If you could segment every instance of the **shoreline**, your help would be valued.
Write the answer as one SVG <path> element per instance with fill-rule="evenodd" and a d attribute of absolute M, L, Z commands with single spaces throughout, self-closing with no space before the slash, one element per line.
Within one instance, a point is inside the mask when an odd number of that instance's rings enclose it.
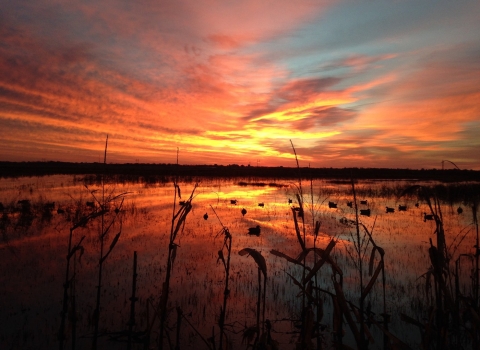
<path fill-rule="evenodd" d="M 28 177 L 54 175 L 73 175 L 94 174 L 121 175 L 132 177 L 164 176 L 226 178 L 259 178 L 282 179 L 338 179 L 407 180 L 452 182 L 475 181 L 480 181 L 480 171 L 472 170 L 446 169 L 402 169 L 380 168 L 335 168 L 283 167 L 261 167 L 237 165 L 191 165 L 131 163 L 119 164 L 58 162 L 0 162 L 0 178 Z"/>

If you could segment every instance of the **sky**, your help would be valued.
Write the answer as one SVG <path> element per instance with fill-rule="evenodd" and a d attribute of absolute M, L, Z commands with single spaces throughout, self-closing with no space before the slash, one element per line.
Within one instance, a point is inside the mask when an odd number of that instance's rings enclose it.
<path fill-rule="evenodd" d="M 452 162 L 461 169 L 480 169 L 480 0 L 232 0 L 34 0 L 0 0 L 0 161 L 53 161 L 94 162 L 103 161 L 105 141 L 108 134 L 107 163 L 175 163 L 186 164 L 233 164 L 259 166 L 296 166 L 292 142 L 301 166 L 321 167 L 436 168 L 453 168 Z"/>

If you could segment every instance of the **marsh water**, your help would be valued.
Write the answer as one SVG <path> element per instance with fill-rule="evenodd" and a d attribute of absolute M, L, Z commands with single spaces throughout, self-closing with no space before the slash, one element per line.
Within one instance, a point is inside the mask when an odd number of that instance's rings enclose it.
<path fill-rule="evenodd" d="M 332 239 L 337 243 L 330 255 L 342 270 L 345 294 L 352 302 L 359 299 L 359 277 L 354 252 L 356 235 L 355 206 L 347 207 L 347 202 L 354 201 L 350 182 L 319 180 L 298 182 L 250 179 L 202 179 L 196 187 L 193 181 L 179 183 L 180 192 L 171 183 L 107 182 L 104 186 L 88 177 L 60 176 L 0 179 L 0 201 L 2 205 L 2 240 L 0 244 L 0 349 L 49 349 L 58 347 L 57 336 L 60 326 L 67 253 L 70 228 L 95 209 L 104 197 L 118 197 L 110 202 L 109 215 L 116 213 L 117 218 L 105 240 L 107 249 L 118 232 L 120 237 L 103 265 L 103 279 L 101 288 L 100 349 L 126 349 L 124 333 L 131 315 L 133 256 L 137 251 L 137 262 L 135 331 L 147 329 L 161 294 L 167 263 L 167 255 L 173 214 L 193 192 L 192 208 L 175 242 L 178 246 L 173 264 L 168 305 L 170 309 L 167 332 L 174 344 L 176 328 L 176 307 L 180 307 L 188 322 L 181 323 L 181 348 L 207 348 L 200 338 L 218 337 L 218 320 L 225 287 L 225 270 L 218 253 L 224 245 L 224 228 L 228 228 L 232 238 L 229 296 L 226 313 L 227 339 L 233 349 L 247 348 L 242 342 L 243 330 L 256 324 L 258 282 L 256 262 L 251 257 L 238 255 L 243 248 L 253 248 L 263 255 L 267 264 L 266 315 L 272 325 L 272 336 L 282 349 L 294 349 L 298 336 L 298 322 L 302 308 L 302 294 L 293 277 L 301 281 L 302 269 L 273 253 L 273 249 L 294 258 L 302 251 L 295 229 L 292 207 L 299 206 L 297 194 L 303 198 L 304 220 L 299 219 L 299 229 L 308 247 L 325 248 Z M 386 308 L 391 317 L 390 331 L 413 348 L 419 347 L 420 335 L 416 329 L 400 320 L 401 312 L 421 320 L 425 293 L 425 274 L 431 265 L 428 250 L 435 237 L 435 221 L 424 219 L 430 208 L 414 196 L 399 196 L 413 181 L 359 181 L 355 185 L 358 209 L 370 209 L 370 216 L 358 216 L 378 246 L 385 250 Z M 75 296 L 75 314 L 69 306 L 66 345 L 70 349 L 72 320 L 76 320 L 76 348 L 89 348 L 93 331 L 92 324 L 98 280 L 100 217 L 73 231 L 73 245 L 84 238 L 73 262 L 74 284 L 68 293 Z M 461 202 L 440 203 L 448 248 L 452 255 L 472 252 L 476 233 L 473 224 L 472 211 Z M 325 292 L 322 336 L 326 348 L 331 347 L 333 310 L 330 296 Z M 382 286 L 379 278 L 367 299 L 375 315 L 383 313 Z M 331 268 L 324 266 L 317 275 L 323 290 L 333 292 Z M 382 333 L 373 326 L 371 348 L 383 348 Z M 247 229 L 259 226 L 260 235 L 249 235 Z M 365 246 L 365 267 L 370 257 L 371 246 Z M 319 235 L 314 235 L 315 221 L 320 222 Z M 153 327 L 152 340 L 158 335 L 158 327 Z M 346 330 L 345 344 L 353 341 Z M 308 265 L 314 265 L 313 255 L 309 255 Z M 386 207 L 395 208 L 393 213 L 386 213 Z M 364 281 L 371 279 L 365 268 Z M 135 344 L 132 348 L 143 349 L 143 345 Z M 406 211 L 399 211 L 399 205 L 406 206 Z M 363 228 L 360 237 L 365 241 Z M 331 209 L 329 202 L 338 206 Z"/>

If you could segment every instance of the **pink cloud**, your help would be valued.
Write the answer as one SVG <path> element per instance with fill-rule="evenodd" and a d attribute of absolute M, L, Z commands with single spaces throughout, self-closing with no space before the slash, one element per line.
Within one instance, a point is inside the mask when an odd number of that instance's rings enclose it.
<path fill-rule="evenodd" d="M 303 48 L 294 35 L 305 34 L 330 6 L 329 2 L 256 1 L 228 2 L 162 1 L 145 0 L 138 2 L 109 0 L 87 5 L 82 1 L 65 2 L 52 0 L 26 4 L 24 9 L 13 3 L 7 5 L 0 26 L 1 43 L 0 50 L 0 126 L 4 126 L 3 141 L 18 145 L 16 151 L 4 145 L 13 154 L 38 148 L 38 154 L 53 154 L 67 158 L 76 148 L 85 157 L 100 146 L 106 133 L 121 141 L 114 153 L 121 159 L 169 156 L 181 144 L 195 160 L 211 160 L 228 151 L 232 161 L 267 153 L 271 160 L 279 162 L 286 156 L 281 144 L 295 137 L 311 159 L 322 154 L 327 158 L 343 157 L 345 164 L 352 160 L 370 162 L 390 156 L 408 160 L 415 151 L 426 152 L 448 151 L 447 142 L 461 143 L 472 136 L 465 130 L 479 119 L 478 54 L 467 45 L 452 47 L 449 43 L 435 53 L 429 48 L 396 53 L 375 45 L 375 53 L 364 53 L 373 47 L 324 54 L 315 39 Z"/>
<path fill-rule="evenodd" d="M 398 72 L 396 81 L 381 88 L 393 100 L 373 106 L 364 111 L 364 122 L 376 123 L 381 127 L 387 127 L 393 134 L 397 133 L 421 140 L 435 140 L 442 141 L 451 140 L 457 137 L 455 133 L 464 129 L 465 123 L 478 120 L 480 108 L 477 102 L 480 97 L 480 92 L 477 86 L 480 79 L 480 71 L 476 69 L 474 61 L 466 62 L 460 65 L 455 61 L 451 61 L 447 58 L 452 56 L 447 52 L 443 52 L 437 57 L 428 59 L 416 70 L 402 74 Z M 395 124 L 391 123 L 390 119 L 395 119 Z"/>

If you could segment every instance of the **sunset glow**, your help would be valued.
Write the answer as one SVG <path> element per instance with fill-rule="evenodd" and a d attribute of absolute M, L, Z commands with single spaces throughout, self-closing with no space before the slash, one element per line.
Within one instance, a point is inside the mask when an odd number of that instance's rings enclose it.
<path fill-rule="evenodd" d="M 109 162 L 175 163 L 178 148 L 182 164 L 233 164 L 269 166 L 296 166 L 290 140 L 294 143 L 300 161 L 315 167 L 370 167 L 441 168 L 442 160 L 448 159 L 463 169 L 480 170 L 480 2 L 471 0 L 405 1 L 362 0 L 358 1 L 315 0 L 177 1 L 64 1 L 60 0 L 14 1 L 0 0 L 0 161 L 50 161 L 95 162 L 102 159 L 105 139 L 109 135 Z"/>

